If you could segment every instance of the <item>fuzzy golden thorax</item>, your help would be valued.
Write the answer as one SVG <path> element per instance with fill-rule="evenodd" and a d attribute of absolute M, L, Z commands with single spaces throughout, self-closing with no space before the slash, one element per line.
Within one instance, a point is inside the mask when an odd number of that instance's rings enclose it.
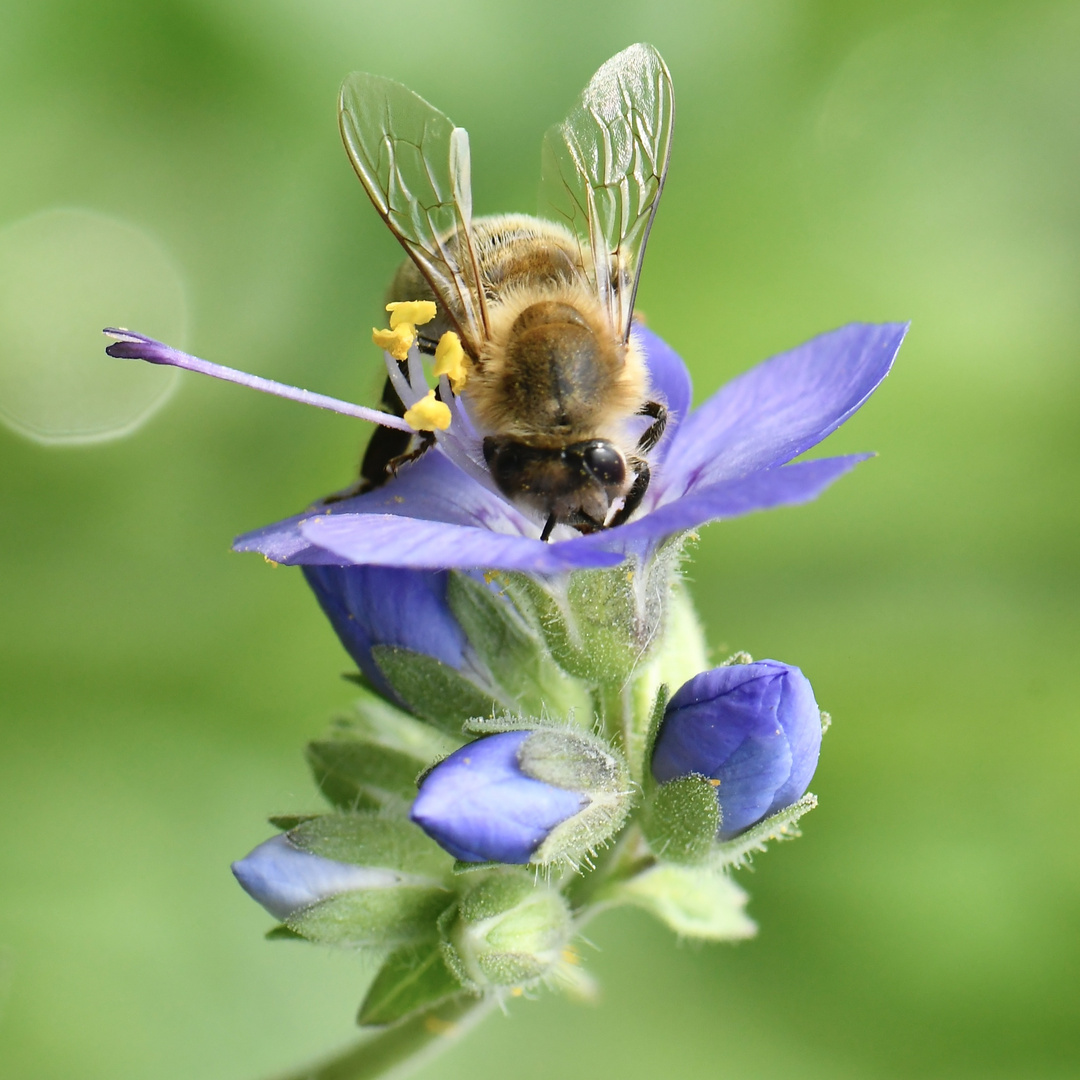
<path fill-rule="evenodd" d="M 626 444 L 625 421 L 636 413 L 646 399 L 647 385 L 644 363 L 636 348 L 618 341 L 600 304 L 585 284 L 553 282 L 541 290 L 528 283 L 507 288 L 490 310 L 490 336 L 473 368 L 466 393 L 475 419 L 484 430 L 519 439 L 529 445 L 554 449 L 583 439 L 607 438 L 619 445 Z"/>

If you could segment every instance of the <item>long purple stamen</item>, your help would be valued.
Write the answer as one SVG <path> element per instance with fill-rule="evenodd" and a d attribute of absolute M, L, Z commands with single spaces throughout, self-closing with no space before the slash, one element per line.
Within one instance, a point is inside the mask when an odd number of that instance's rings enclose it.
<path fill-rule="evenodd" d="M 193 371 L 278 396 L 391 428 L 413 433 L 413 429 L 401 418 L 385 412 L 353 404 L 207 361 L 190 355 L 143 335 L 117 328 L 106 328 L 103 332 L 117 340 L 106 348 L 107 354 L 113 357 L 127 359 L 140 359 L 150 363 L 171 366 Z"/>

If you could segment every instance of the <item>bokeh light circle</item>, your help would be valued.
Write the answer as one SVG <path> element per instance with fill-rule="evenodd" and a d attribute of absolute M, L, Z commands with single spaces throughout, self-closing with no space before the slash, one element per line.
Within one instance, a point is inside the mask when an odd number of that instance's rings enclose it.
<path fill-rule="evenodd" d="M 178 383 L 178 371 L 108 358 L 101 329 L 109 325 L 135 328 L 183 348 L 187 327 L 187 305 L 183 279 L 172 257 L 144 230 L 103 214 L 78 208 L 54 208 L 36 213 L 0 228 L 0 422 L 39 443 L 76 445 L 112 439 L 132 432 L 166 401 Z"/>

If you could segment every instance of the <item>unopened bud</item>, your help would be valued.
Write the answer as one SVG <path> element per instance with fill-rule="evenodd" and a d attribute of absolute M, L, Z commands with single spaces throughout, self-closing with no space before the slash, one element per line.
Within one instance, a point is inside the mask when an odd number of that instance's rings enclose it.
<path fill-rule="evenodd" d="M 816 767 L 821 741 L 821 719 L 810 684 L 799 669 L 770 659 L 758 662 L 719 667 L 695 677 L 681 687 L 667 706 L 652 758 L 652 773 L 660 783 L 695 774 L 713 781 L 721 813 L 720 836 L 728 839 L 759 820 L 794 803 L 805 792 Z"/>
<path fill-rule="evenodd" d="M 495 987 L 526 988 L 552 974 L 564 963 L 573 931 L 572 918 L 566 901 L 556 889 L 522 871 L 503 870 L 488 875 L 460 901 L 456 917 L 448 931 L 449 947 L 446 958 L 460 978 L 480 989 Z"/>
<path fill-rule="evenodd" d="M 630 796 L 626 764 L 603 741 L 583 733 L 563 729 L 513 730 L 482 738 L 453 753 L 424 777 L 410 817 L 446 850 L 465 862 L 541 863 L 575 861 L 605 841 L 620 827 L 629 808 Z"/>

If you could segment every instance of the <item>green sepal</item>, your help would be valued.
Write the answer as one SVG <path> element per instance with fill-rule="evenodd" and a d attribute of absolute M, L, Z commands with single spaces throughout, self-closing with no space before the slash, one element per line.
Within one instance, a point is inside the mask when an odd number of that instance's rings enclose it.
<path fill-rule="evenodd" d="M 720 866 L 740 866 L 749 862 L 753 853 L 766 851 L 766 844 L 771 841 L 782 841 L 794 839 L 801 835 L 797 822 L 802 816 L 817 807 L 818 801 L 816 796 L 808 792 L 796 802 L 772 815 L 730 840 L 719 843 L 713 848 L 713 861 Z"/>
<path fill-rule="evenodd" d="M 313 741 L 305 748 L 305 756 L 320 791 L 332 805 L 345 809 L 373 808 L 400 800 L 407 800 L 416 794 L 415 778 L 420 764 L 411 757 L 367 741 L 338 739 Z"/>
<path fill-rule="evenodd" d="M 406 946 L 396 950 L 387 957 L 370 987 L 359 1011 L 357 1023 L 362 1026 L 382 1026 L 396 1022 L 464 992 L 460 981 L 447 966 L 440 941 L 434 940 L 419 946 Z"/>
<path fill-rule="evenodd" d="M 358 737 L 353 732 L 333 732 L 330 737 L 310 742 L 304 752 L 320 793 L 333 805 L 345 809 L 369 808 L 411 802 L 416 795 L 416 775 L 431 762 L 432 757 L 419 757 L 388 746 L 372 738 Z"/>
<path fill-rule="evenodd" d="M 455 918 L 444 917 L 439 927 L 448 941 L 444 956 L 448 965 L 469 987 L 502 987 L 523 986 L 535 983 L 559 965 L 573 933 L 574 923 L 568 904 L 559 891 L 522 870 L 505 867 L 485 876 L 463 896 L 458 905 Z"/>
<path fill-rule="evenodd" d="M 528 625 L 508 593 L 499 593 L 467 574 L 452 572 L 449 576 L 447 600 L 475 652 L 514 709 L 527 714 L 564 716 L 571 712 L 588 715 L 589 697 L 584 687 L 566 675 L 551 658 L 536 627 Z"/>
<path fill-rule="evenodd" d="M 437 919 L 453 900 L 453 894 L 444 888 L 419 885 L 401 885 L 394 887 L 363 889 L 342 893 L 293 913 L 286 921 L 286 925 L 297 934 L 317 943 L 350 948 L 397 946 L 434 940 L 437 935 Z"/>
<path fill-rule="evenodd" d="M 692 775 L 673 780 L 655 788 L 647 801 L 642 823 L 646 839 L 657 856 L 668 861 L 683 864 L 697 864 L 706 861 L 712 852 L 721 817 L 715 787 L 703 776 Z"/>
<path fill-rule="evenodd" d="M 713 866 L 683 866 L 671 863 L 659 863 L 628 880 L 603 891 L 597 898 L 619 903 L 629 903 L 647 910 L 682 937 L 714 941 L 738 940 L 753 936 L 757 926 L 744 912 L 747 894 L 723 872 Z"/>
<path fill-rule="evenodd" d="M 284 940 L 291 941 L 301 941 L 306 940 L 303 936 L 297 933 L 284 924 L 279 924 L 265 933 L 264 939 L 270 941 Z"/>
<path fill-rule="evenodd" d="M 491 870 L 505 865 L 494 861 L 472 862 L 467 862 L 463 860 L 455 860 L 453 866 L 452 871 L 454 875 L 460 875 L 472 873 L 479 871 Z"/>
<path fill-rule="evenodd" d="M 657 688 L 649 711 L 642 744 L 642 758 L 637 764 L 643 790 L 650 793 L 657 785 L 652 773 L 651 764 L 656 742 L 670 696 L 668 684 L 662 682 Z M 630 761 L 633 770 L 634 761 Z"/>
<path fill-rule="evenodd" d="M 391 871 L 440 883 L 445 880 L 452 866 L 452 858 L 411 821 L 364 812 L 325 814 L 303 823 L 288 834 L 290 842 L 302 850 L 336 861 L 369 868 Z"/>
<path fill-rule="evenodd" d="M 373 658 L 398 696 L 420 718 L 453 735 L 460 735 L 463 722 L 466 718 L 490 715 L 501 707 L 493 698 L 449 666 L 430 656 L 393 646 L 377 645 L 372 648 Z"/>
<path fill-rule="evenodd" d="M 635 578 L 640 571 L 636 563 L 628 562 L 609 570 L 582 570 L 553 580 L 546 585 L 520 574 L 506 575 L 508 589 L 532 612 L 534 622 L 541 630 L 554 659 L 567 672 L 591 685 L 602 686 L 621 684 L 628 678 L 649 640 L 639 613 L 639 595 Z"/>
<path fill-rule="evenodd" d="M 583 804 L 580 810 L 553 828 L 534 852 L 531 862 L 542 865 L 561 862 L 576 866 L 590 853 L 605 845 L 621 828 L 633 804 L 633 791 L 627 766 L 621 755 L 599 737 L 576 730 L 539 727 L 523 742 L 518 752 L 518 764 L 524 775 L 560 788 L 582 793 Z"/>
<path fill-rule="evenodd" d="M 270 825 L 282 831 L 288 831 L 309 820 L 320 815 L 310 814 L 294 814 L 292 815 L 273 815 L 267 819 Z"/>
<path fill-rule="evenodd" d="M 417 774 L 459 747 L 463 740 L 449 736 L 370 693 L 364 693 L 357 701 L 350 716 L 337 718 L 325 737 L 307 744 L 306 756 L 317 784 L 327 800 L 337 807 L 348 810 L 388 807 L 404 813 L 415 797 Z"/>

